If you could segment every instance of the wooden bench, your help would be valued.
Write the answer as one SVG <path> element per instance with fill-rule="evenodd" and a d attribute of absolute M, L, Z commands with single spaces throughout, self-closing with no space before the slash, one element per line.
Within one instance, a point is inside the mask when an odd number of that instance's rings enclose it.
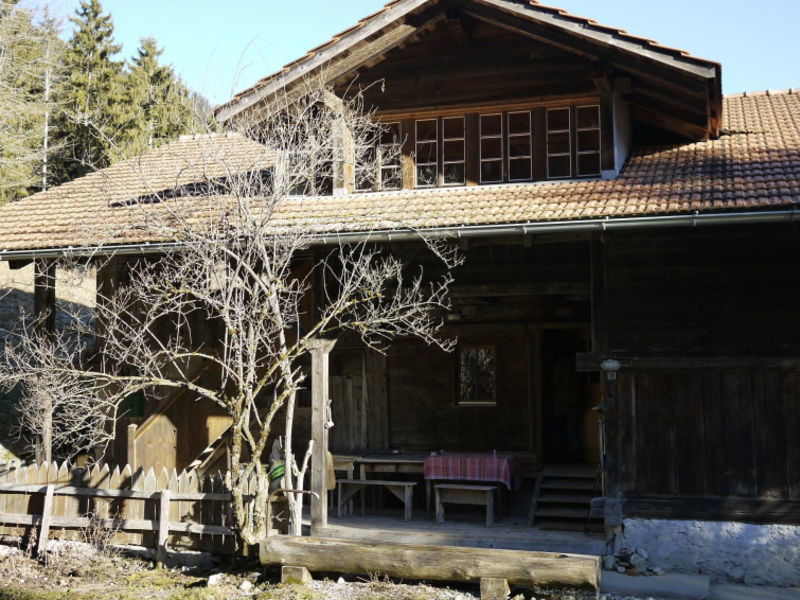
<path fill-rule="evenodd" d="M 444 504 L 449 503 L 486 506 L 486 526 L 491 527 L 493 523 L 494 503 L 494 497 L 495 487 L 483 485 L 441 484 L 434 485 L 435 493 L 436 519 L 439 524 L 444 523 Z"/>
<path fill-rule="evenodd" d="M 362 516 L 365 516 L 365 495 L 364 491 L 369 486 L 381 486 L 385 488 L 404 503 L 404 517 L 406 521 L 410 520 L 412 512 L 413 489 L 417 482 L 367 479 L 340 479 L 338 483 L 338 517 L 342 518 L 345 505 L 357 494 L 361 491 L 361 508 Z"/>

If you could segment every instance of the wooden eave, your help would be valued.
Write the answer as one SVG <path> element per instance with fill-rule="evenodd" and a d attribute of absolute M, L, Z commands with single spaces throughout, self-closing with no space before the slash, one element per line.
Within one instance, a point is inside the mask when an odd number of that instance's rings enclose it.
<path fill-rule="evenodd" d="M 646 95 L 658 94 L 669 106 L 667 110 L 643 100 L 636 87 L 631 90 L 629 101 L 647 110 L 637 110 L 638 117 L 686 137 L 700 139 L 718 136 L 721 119 L 721 64 L 691 56 L 682 51 L 660 46 L 653 42 L 566 12 L 525 0 L 395 0 L 378 12 L 287 66 L 281 71 L 262 80 L 214 111 L 219 122 L 257 118 L 258 106 L 279 93 L 300 93 L 304 82 L 308 85 L 332 83 L 362 68 L 368 68 L 383 60 L 386 54 L 413 41 L 454 11 L 607 65 L 618 73 L 646 82 L 640 87 Z M 670 99 L 674 99 L 675 110 L 671 110 Z"/>

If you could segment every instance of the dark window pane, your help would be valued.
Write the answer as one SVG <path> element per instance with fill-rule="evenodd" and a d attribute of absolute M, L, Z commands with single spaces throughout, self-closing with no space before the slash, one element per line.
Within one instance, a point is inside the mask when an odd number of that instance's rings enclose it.
<path fill-rule="evenodd" d="M 437 144 L 434 142 L 425 142 L 417 144 L 417 163 L 435 163 L 437 159 Z"/>
<path fill-rule="evenodd" d="M 600 154 L 587 154 L 578 156 L 578 174 L 582 176 L 595 175 L 600 175 Z"/>
<path fill-rule="evenodd" d="M 436 165 L 428 165 L 426 166 L 417 166 L 417 185 L 422 186 L 436 185 L 437 173 Z"/>
<path fill-rule="evenodd" d="M 499 138 L 481 139 L 481 158 L 487 159 L 494 158 L 502 158 L 502 140 Z"/>
<path fill-rule="evenodd" d="M 400 131 L 400 123 L 392 123 L 384 126 L 380 136 L 380 144 L 398 144 L 401 142 Z"/>
<path fill-rule="evenodd" d="M 503 177 L 502 168 L 502 162 L 499 160 L 495 161 L 487 161 L 481 163 L 481 182 L 497 182 L 502 181 Z"/>
<path fill-rule="evenodd" d="M 580 151 L 600 151 L 600 133 L 598 129 L 593 131 L 582 131 L 578 132 L 578 145 L 577 150 Z"/>
<path fill-rule="evenodd" d="M 501 115 L 490 115 L 486 116 L 481 116 L 481 136 L 497 136 L 501 135 L 501 131 L 502 119 Z"/>
<path fill-rule="evenodd" d="M 523 158 L 521 159 L 513 159 L 509 160 L 509 179 L 514 180 L 527 180 L 531 178 L 531 161 L 527 158 Z"/>
<path fill-rule="evenodd" d="M 437 141 L 437 120 L 424 120 L 422 121 L 417 121 L 416 124 L 417 141 Z"/>
<path fill-rule="evenodd" d="M 549 157 L 548 162 L 548 175 L 550 178 L 567 177 L 571 176 L 570 156 L 559 156 L 557 157 Z"/>
<path fill-rule="evenodd" d="M 529 136 L 515 136 L 510 138 L 509 139 L 509 157 L 520 156 L 531 156 L 531 141 Z"/>
<path fill-rule="evenodd" d="M 444 142 L 443 156 L 445 161 L 464 161 L 464 141 L 450 141 L 448 142 Z"/>
<path fill-rule="evenodd" d="M 549 131 L 558 130 L 564 130 L 569 129 L 569 109 L 553 109 L 547 111 L 547 128 Z"/>
<path fill-rule="evenodd" d="M 386 190 L 389 189 L 400 189 L 402 185 L 401 169 L 395 168 L 383 168 L 381 171 L 381 188 Z"/>
<path fill-rule="evenodd" d="M 548 145 L 547 150 L 548 154 L 570 153 L 570 142 L 568 132 L 552 134 L 548 134 Z"/>
<path fill-rule="evenodd" d="M 510 113 L 508 116 L 509 130 L 509 134 L 520 133 L 530 133 L 530 112 L 525 113 Z"/>
<path fill-rule="evenodd" d="M 459 402 L 463 404 L 494 404 L 496 400 L 495 393 L 495 355 L 494 348 L 488 347 L 482 347 L 460 350 L 459 355 L 459 381 L 460 395 Z"/>
<path fill-rule="evenodd" d="M 443 119 L 443 124 L 444 138 L 464 138 L 464 120 L 462 116 L 457 118 L 447 118 Z"/>
<path fill-rule="evenodd" d="M 580 107 L 576 109 L 576 114 L 577 126 L 579 129 L 590 128 L 599 128 L 600 124 L 600 120 L 599 107 L 595 106 L 589 107 Z"/>
<path fill-rule="evenodd" d="M 443 173 L 444 177 L 444 184 L 455 184 L 464 183 L 465 179 L 465 170 L 464 163 L 453 163 L 444 165 Z"/>

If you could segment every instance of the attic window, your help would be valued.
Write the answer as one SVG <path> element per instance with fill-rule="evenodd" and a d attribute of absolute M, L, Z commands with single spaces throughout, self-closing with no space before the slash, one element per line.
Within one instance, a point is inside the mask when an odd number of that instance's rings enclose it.
<path fill-rule="evenodd" d="M 442 118 L 443 142 L 443 162 L 443 185 L 463 185 L 465 181 L 465 128 L 464 117 Z"/>
<path fill-rule="evenodd" d="M 383 124 L 376 143 L 361 149 L 359 159 L 356 166 L 356 191 L 362 191 L 401 190 L 402 184 L 401 153 L 401 126 L 399 122 Z"/>
<path fill-rule="evenodd" d="M 435 118 L 426 120 L 416 120 L 415 128 L 416 183 L 417 187 L 432 187 L 437 184 L 438 172 L 438 122 Z"/>
<path fill-rule="evenodd" d="M 581 106 L 576 108 L 576 127 L 577 173 L 579 177 L 590 176 L 597 176 L 601 174 L 600 146 L 600 108 L 597 104 L 590 106 Z"/>
<path fill-rule="evenodd" d="M 480 183 L 497 183 L 503 181 L 503 162 L 504 158 L 503 147 L 503 114 L 480 115 Z"/>
<path fill-rule="evenodd" d="M 547 127 L 547 178 L 568 178 L 572 176 L 571 160 L 570 117 L 570 108 L 565 108 L 547 109 L 546 123 Z"/>
<path fill-rule="evenodd" d="M 508 114 L 508 167 L 509 181 L 524 181 L 532 179 L 532 141 L 531 114 L 529 110 L 525 112 L 512 112 Z"/>

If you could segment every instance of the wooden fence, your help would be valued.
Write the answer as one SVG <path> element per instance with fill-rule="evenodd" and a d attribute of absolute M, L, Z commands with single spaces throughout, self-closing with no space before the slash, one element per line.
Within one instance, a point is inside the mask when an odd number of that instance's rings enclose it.
<path fill-rule="evenodd" d="M 71 467 L 66 464 L 48 463 L 24 465 L 13 463 L 0 464 L 0 533 L 4 537 L 22 537 L 28 540 L 33 534 L 39 551 L 45 547 L 47 539 L 77 540 L 82 541 L 91 528 L 102 528 L 111 544 L 127 544 L 156 548 L 159 559 L 164 559 L 166 548 L 194 550 L 231 555 L 238 551 L 229 492 L 223 474 L 201 477 L 195 471 L 171 472 L 124 468 L 95 465 L 90 468 Z"/>

